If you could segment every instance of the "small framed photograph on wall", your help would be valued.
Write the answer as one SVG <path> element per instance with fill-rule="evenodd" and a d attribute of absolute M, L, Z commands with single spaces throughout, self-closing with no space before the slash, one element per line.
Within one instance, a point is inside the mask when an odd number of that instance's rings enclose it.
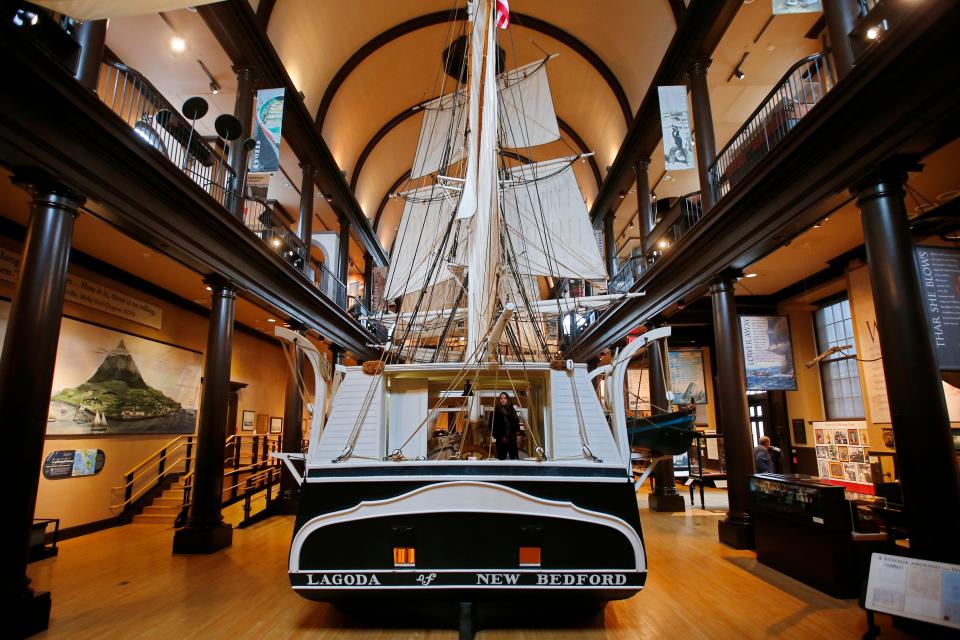
<path fill-rule="evenodd" d="M 255 411 L 249 410 L 245 410 L 242 412 L 241 431 L 246 432 L 251 432 L 255 431 L 256 414 Z"/>
<path fill-rule="evenodd" d="M 278 434 L 282 433 L 283 426 L 283 422 L 281 417 L 270 417 L 270 434 Z"/>

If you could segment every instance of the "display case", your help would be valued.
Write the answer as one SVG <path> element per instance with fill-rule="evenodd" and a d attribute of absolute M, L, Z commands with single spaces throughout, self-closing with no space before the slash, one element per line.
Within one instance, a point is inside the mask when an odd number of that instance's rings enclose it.
<path fill-rule="evenodd" d="M 865 573 L 865 559 L 874 551 L 885 551 L 890 543 L 885 534 L 878 531 L 875 523 L 859 513 L 859 506 L 846 498 L 843 487 L 824 483 L 813 477 L 798 475 L 758 474 L 750 477 L 748 505 L 754 524 L 754 535 L 757 557 L 760 562 L 838 598 L 856 597 Z"/>

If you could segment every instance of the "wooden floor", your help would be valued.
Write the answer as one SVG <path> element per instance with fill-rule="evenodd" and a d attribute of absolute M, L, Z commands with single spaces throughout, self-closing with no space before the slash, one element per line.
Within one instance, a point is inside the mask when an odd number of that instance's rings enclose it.
<path fill-rule="evenodd" d="M 276 517 L 246 529 L 234 531 L 233 547 L 209 556 L 172 556 L 172 529 L 166 525 L 133 524 L 62 542 L 59 556 L 30 564 L 29 573 L 36 588 L 52 591 L 53 609 L 50 630 L 34 637 L 102 640 L 215 638 L 317 638 L 457 638 L 453 628 L 424 629 L 369 620 L 340 613 L 328 605 L 300 599 L 289 587 L 286 569 L 293 517 Z M 727 638 L 860 638 L 865 628 L 864 616 L 855 601 L 837 600 L 759 564 L 752 553 L 732 550 L 717 542 L 717 523 L 725 506 L 726 492 L 711 490 L 707 496 L 707 510 L 696 509 L 682 514 L 649 513 L 645 494 L 639 497 L 649 565 L 647 588 L 630 600 L 610 603 L 603 614 L 559 628 L 517 620 L 513 628 L 483 629 L 476 636 L 481 639 L 512 638 L 668 639 Z M 879 615 L 885 639 L 906 637 L 891 629 L 889 619 Z M 237 522 L 241 516 L 237 506 L 224 512 L 228 521 Z"/>

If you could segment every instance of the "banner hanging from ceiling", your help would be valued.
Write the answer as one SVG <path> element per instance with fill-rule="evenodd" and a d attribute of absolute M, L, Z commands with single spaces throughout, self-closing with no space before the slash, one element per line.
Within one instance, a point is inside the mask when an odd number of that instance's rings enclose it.
<path fill-rule="evenodd" d="M 934 345 L 941 370 L 960 371 L 960 250 L 950 247 L 916 246 L 915 254 L 923 297 Z"/>
<path fill-rule="evenodd" d="M 772 15 L 786 14 L 809 13 L 817 13 L 822 11 L 821 0 L 772 0 Z"/>
<path fill-rule="evenodd" d="M 743 315 L 740 318 L 741 335 L 748 391 L 787 390 L 797 390 L 797 385 L 789 323 L 787 316 Z"/>
<path fill-rule="evenodd" d="M 695 168 L 686 86 L 678 85 L 675 86 L 659 86 L 658 91 L 666 170 L 683 170 Z"/>
<path fill-rule="evenodd" d="M 256 143 L 252 153 L 249 169 L 249 173 L 270 173 L 278 171 L 280 166 L 280 147 L 284 105 L 284 88 L 279 88 L 258 90 L 256 99 L 255 118 L 253 137 Z"/>

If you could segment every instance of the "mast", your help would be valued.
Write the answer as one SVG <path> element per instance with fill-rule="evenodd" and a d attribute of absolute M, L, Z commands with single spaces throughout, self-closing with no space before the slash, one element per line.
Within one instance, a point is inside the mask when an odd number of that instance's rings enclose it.
<path fill-rule="evenodd" d="M 468 281 L 467 304 L 468 310 L 466 358 L 473 356 L 490 329 L 496 312 L 500 255 L 499 226 L 499 188 L 497 178 L 497 117 L 498 105 L 496 63 L 496 35 L 491 0 L 481 0 L 482 14 L 478 11 L 475 15 L 471 51 L 471 72 L 481 72 L 472 77 L 470 82 L 471 120 L 470 152 L 467 178 L 458 218 L 470 217 L 470 238 L 468 246 Z M 480 107 L 479 127 L 473 127 L 476 104 Z M 469 193 L 471 179 L 475 180 L 475 192 Z M 475 211 L 469 212 L 472 203 Z"/>

